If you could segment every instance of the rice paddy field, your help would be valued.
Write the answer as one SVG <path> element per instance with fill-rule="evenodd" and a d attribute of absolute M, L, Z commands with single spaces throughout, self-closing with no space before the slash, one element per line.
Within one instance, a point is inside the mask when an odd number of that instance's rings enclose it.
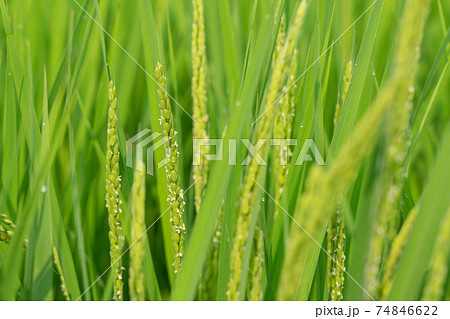
<path fill-rule="evenodd" d="M 450 300 L 450 77 L 448 67 L 450 56 L 450 2 L 445 0 L 89 0 L 0 0 L 0 300 L 308 300 L 313 301 L 370 300 Z"/>

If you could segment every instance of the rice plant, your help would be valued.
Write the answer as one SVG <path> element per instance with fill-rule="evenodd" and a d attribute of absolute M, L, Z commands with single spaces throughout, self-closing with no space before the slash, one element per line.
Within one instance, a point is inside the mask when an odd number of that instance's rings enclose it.
<path fill-rule="evenodd" d="M 335 301 L 364 300 L 450 300 L 449 254 L 450 234 L 450 123 L 448 62 L 450 58 L 449 1 L 435 0 L 375 1 L 371 0 L 147 1 L 56 1 L 50 6 L 43 1 L 0 0 L 0 300 L 243 300 L 316 300 Z"/>

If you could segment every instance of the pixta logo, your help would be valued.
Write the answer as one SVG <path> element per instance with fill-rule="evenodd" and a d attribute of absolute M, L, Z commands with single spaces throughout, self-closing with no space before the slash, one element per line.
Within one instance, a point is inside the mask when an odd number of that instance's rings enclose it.
<path fill-rule="evenodd" d="M 157 149 L 161 147 L 168 141 L 168 137 L 166 136 L 159 138 L 162 134 L 158 132 L 151 133 L 151 130 L 146 128 L 126 141 L 126 166 L 133 167 L 133 159 L 135 162 L 135 167 L 139 168 L 138 162 L 143 160 L 144 152 L 146 153 L 147 160 L 146 171 L 147 169 L 147 174 L 152 175 L 154 174 L 154 153 Z M 162 167 L 166 164 L 166 158 L 165 158 L 156 164 L 158 169 Z M 137 156 L 133 156 L 134 153 Z M 135 148 L 132 147 L 135 145 Z"/>
<path fill-rule="evenodd" d="M 280 156 L 280 165 L 285 166 L 289 164 L 289 160 L 295 160 L 294 165 L 301 166 L 304 162 L 315 161 L 316 165 L 322 166 L 325 165 L 322 155 L 312 139 L 306 139 L 297 155 L 295 159 L 290 156 L 291 153 L 290 146 L 297 146 L 297 139 L 261 139 L 253 143 L 248 139 L 229 139 L 227 142 L 222 139 L 193 139 L 193 165 L 200 165 L 202 157 L 209 161 L 220 161 L 224 160 L 224 150 L 223 152 L 224 143 L 228 143 L 228 164 L 233 166 L 237 165 L 237 152 L 240 142 L 245 147 L 248 153 L 240 165 L 245 166 L 249 165 L 253 159 L 259 166 L 267 166 L 267 162 L 262 155 L 267 145 L 274 148 L 273 152 L 279 152 Z M 215 149 L 214 153 L 208 152 Z M 204 150 L 209 150 L 205 154 Z"/>
<path fill-rule="evenodd" d="M 234 166 L 238 165 L 247 166 L 253 161 L 262 166 L 268 166 L 263 154 L 267 151 L 266 146 L 274 147 L 273 152 L 278 152 L 280 160 L 279 165 L 285 166 L 294 160 L 294 165 L 301 166 L 304 162 L 315 161 L 316 165 L 322 166 L 325 165 L 322 155 L 312 139 L 306 139 L 294 158 L 291 153 L 291 148 L 297 145 L 297 139 L 263 139 L 253 142 L 248 139 L 229 139 L 226 141 L 222 139 L 193 139 L 193 165 L 200 165 L 203 157 L 207 162 L 228 160 L 228 165 Z M 165 136 L 158 132 L 151 132 L 151 130 L 146 128 L 126 141 L 126 165 L 129 167 L 135 167 L 139 169 L 138 161 L 143 161 L 144 155 L 146 158 L 146 170 L 148 175 L 153 175 L 155 166 L 159 169 L 167 163 L 167 158 L 165 157 L 155 165 L 155 151 L 169 141 L 169 137 Z M 244 159 L 238 162 L 237 149 L 242 146 L 246 148 L 247 153 Z M 228 147 L 228 155 L 226 159 L 224 157 L 224 142 Z"/>

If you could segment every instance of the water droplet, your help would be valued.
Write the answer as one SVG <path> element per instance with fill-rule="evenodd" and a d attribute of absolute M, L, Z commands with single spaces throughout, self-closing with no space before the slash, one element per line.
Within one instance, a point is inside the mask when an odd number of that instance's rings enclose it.
<path fill-rule="evenodd" d="M 42 193 L 46 193 L 47 191 L 47 187 L 44 185 L 42 185 L 41 190 Z"/>

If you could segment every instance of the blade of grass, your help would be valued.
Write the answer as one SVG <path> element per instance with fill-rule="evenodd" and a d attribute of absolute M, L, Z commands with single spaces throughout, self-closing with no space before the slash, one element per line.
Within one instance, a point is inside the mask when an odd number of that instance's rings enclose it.
<path fill-rule="evenodd" d="M 18 226 L 16 230 L 15 235 L 11 241 L 4 255 L 4 260 L 1 266 L 0 273 L 0 279 L 9 289 L 0 291 L 0 299 L 7 300 L 15 299 L 15 295 L 20 284 L 14 271 L 19 271 L 23 260 L 23 255 L 21 252 L 21 247 L 23 244 L 23 240 L 29 231 L 32 214 L 42 185 L 46 176 L 51 168 L 59 146 L 63 138 L 69 116 L 74 108 L 75 100 L 73 97 L 69 108 L 65 110 L 63 115 L 59 122 L 59 126 L 50 126 L 55 127 L 55 131 L 50 140 L 50 148 L 48 152 L 43 152 L 38 156 L 42 159 L 37 163 L 36 175 L 29 189 L 28 196 L 23 205 L 18 216 L 17 223 Z"/>
<path fill-rule="evenodd" d="M 74 146 L 74 136 L 72 124 L 69 119 L 68 126 L 69 138 L 70 170 L 71 174 L 70 177 L 72 194 L 73 212 L 76 235 L 77 243 L 77 247 L 78 257 L 80 262 L 82 285 L 84 291 L 89 287 L 90 283 L 87 268 L 87 264 L 85 248 L 84 237 L 84 233 L 82 225 L 80 204 L 79 199 L 78 193 L 76 175 L 75 177 L 76 168 Z M 85 300 L 91 300 L 91 294 L 88 290 L 84 295 Z"/>
<path fill-rule="evenodd" d="M 10 21 L 4 0 L 0 0 L 0 7 L 6 36 L 8 59 L 11 64 L 12 73 L 16 88 L 22 88 L 22 93 L 20 101 L 20 111 L 25 124 L 28 147 L 34 159 L 36 149 L 39 149 L 40 143 L 40 135 L 38 121 L 28 81 L 23 69 L 19 54 L 17 50 L 16 43 L 11 31 Z"/>
<path fill-rule="evenodd" d="M 37 215 L 35 229 L 37 233 L 36 244 L 31 243 L 29 250 L 34 248 L 38 251 L 34 254 L 33 267 L 33 280 L 31 294 L 31 300 L 53 300 L 53 275 L 52 268 L 53 264 L 51 231 L 52 229 L 52 214 L 50 197 L 48 195 L 48 184 L 51 178 L 50 173 L 48 173 L 45 179 L 45 183 L 41 189 L 42 210 Z M 50 147 L 49 142 L 50 136 L 48 113 L 47 82 L 46 71 L 44 67 L 44 81 L 42 131 L 42 140 L 41 144 L 43 152 L 48 152 Z"/>

